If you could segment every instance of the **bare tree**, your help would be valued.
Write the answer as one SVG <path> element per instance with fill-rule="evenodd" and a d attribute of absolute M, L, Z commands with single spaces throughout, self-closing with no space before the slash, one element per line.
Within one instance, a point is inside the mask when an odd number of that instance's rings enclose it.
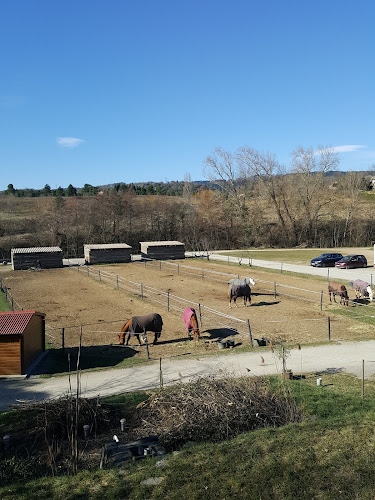
<path fill-rule="evenodd" d="M 186 172 L 184 177 L 183 194 L 183 198 L 187 200 L 189 203 L 192 193 L 192 186 L 191 177 L 190 173 Z"/>
<path fill-rule="evenodd" d="M 236 207 L 241 210 L 244 208 L 245 204 L 244 196 L 240 188 L 240 172 L 241 172 L 237 156 L 219 147 L 218 146 L 211 155 L 207 157 L 204 163 L 204 175 L 213 182 L 217 182 L 220 187 L 233 202 Z"/>
<path fill-rule="evenodd" d="M 331 200 L 331 194 L 326 177 L 327 173 L 337 170 L 339 163 L 339 159 L 338 155 L 333 148 L 320 146 L 316 149 L 299 146 L 292 154 L 292 170 L 296 175 L 295 195 L 300 209 L 304 218 L 304 223 L 307 239 L 312 240 L 309 242 L 315 245 L 317 241 L 318 223 L 319 219 L 324 215 L 323 208 L 327 208 Z"/>

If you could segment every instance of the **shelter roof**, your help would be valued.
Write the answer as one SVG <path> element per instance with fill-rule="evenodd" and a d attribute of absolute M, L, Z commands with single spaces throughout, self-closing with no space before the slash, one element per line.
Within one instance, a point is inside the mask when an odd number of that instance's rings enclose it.
<path fill-rule="evenodd" d="M 85 244 L 84 247 L 86 249 L 118 249 L 122 248 L 126 249 L 130 249 L 133 248 L 129 245 L 124 243 L 112 243 L 110 244 Z"/>
<path fill-rule="evenodd" d="M 11 249 L 11 253 L 14 254 L 35 253 L 49 253 L 62 252 L 61 248 L 57 247 L 31 247 L 27 248 L 15 248 Z"/>
<path fill-rule="evenodd" d="M 23 334 L 24 331 L 33 315 L 37 315 L 45 317 L 45 314 L 32 310 L 30 311 L 20 311 L 0 312 L 0 335 L 6 335 Z"/>
<path fill-rule="evenodd" d="M 184 246 L 184 243 L 182 243 L 178 241 L 152 241 L 148 242 L 140 242 L 141 245 L 156 246 Z"/>

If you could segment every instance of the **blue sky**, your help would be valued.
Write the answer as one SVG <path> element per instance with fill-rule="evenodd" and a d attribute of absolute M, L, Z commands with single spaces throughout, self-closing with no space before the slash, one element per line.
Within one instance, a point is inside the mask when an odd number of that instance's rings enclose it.
<path fill-rule="evenodd" d="M 281 163 L 289 164 L 291 152 L 298 146 L 330 146 L 339 148 L 342 170 L 365 170 L 375 163 L 374 25 L 375 3 L 369 0 L 357 2 L 342 0 L 264 0 L 158 0 L 0 0 L 0 191 L 12 183 L 17 188 L 41 188 L 47 183 L 53 188 L 70 184 L 80 188 L 85 183 L 96 185 L 118 182 L 182 180 L 187 172 L 193 180 L 204 179 L 202 170 L 204 159 L 218 146 L 232 151 L 243 145 L 274 153 Z"/>

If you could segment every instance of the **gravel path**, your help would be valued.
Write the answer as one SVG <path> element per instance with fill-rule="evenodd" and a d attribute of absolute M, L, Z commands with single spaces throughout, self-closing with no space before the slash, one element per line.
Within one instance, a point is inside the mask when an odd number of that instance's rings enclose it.
<path fill-rule="evenodd" d="M 198 376 L 222 373 L 253 376 L 275 374 L 281 373 L 281 363 L 279 358 L 270 351 L 264 351 L 236 354 L 234 351 L 224 355 L 214 356 L 204 356 L 194 359 L 175 359 L 163 360 L 162 365 L 163 383 L 167 385 L 177 381 L 186 382 Z M 321 372 L 327 370 L 351 372 L 358 377 L 362 376 L 362 360 L 365 360 L 365 377 L 371 377 L 375 372 L 375 341 L 350 342 L 312 347 L 304 347 L 300 350 L 292 349 L 287 360 L 287 368 L 296 373 Z M 83 397 L 105 396 L 129 391 L 150 389 L 159 386 L 159 360 L 154 363 L 126 369 L 115 369 L 106 371 L 84 372 L 81 376 L 81 392 Z M 27 400 L 38 400 L 62 396 L 69 391 L 69 379 L 65 376 L 49 378 L 31 377 L 27 379 L 21 378 L 13 379 L 4 377 L 0 381 L 0 411 L 4 410 L 12 404 Z M 73 392 L 77 389 L 74 375 L 71 380 Z"/>

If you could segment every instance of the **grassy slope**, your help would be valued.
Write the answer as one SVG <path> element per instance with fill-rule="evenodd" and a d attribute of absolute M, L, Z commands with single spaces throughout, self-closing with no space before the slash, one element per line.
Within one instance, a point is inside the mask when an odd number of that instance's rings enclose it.
<path fill-rule="evenodd" d="M 338 499 L 373 499 L 375 492 L 375 437 L 374 433 L 375 393 L 375 381 L 366 381 L 364 403 L 360 399 L 361 381 L 349 375 L 322 375 L 324 387 L 316 387 L 315 374 L 306 380 L 290 382 L 290 388 L 299 402 L 304 406 L 307 417 L 304 422 L 278 429 L 262 429 L 218 444 L 206 443 L 196 444 L 184 449 L 177 455 L 170 455 L 163 467 L 157 466 L 157 459 L 150 459 L 126 465 L 123 470 L 84 471 L 75 477 L 46 478 L 0 489 L 0 497 L 6 499 L 62 499 L 117 498 L 142 499 L 146 498 L 191 499 L 243 498 L 250 499 Z M 151 477 L 163 477 L 161 484 L 154 486 L 140 485 L 141 481 Z"/>

